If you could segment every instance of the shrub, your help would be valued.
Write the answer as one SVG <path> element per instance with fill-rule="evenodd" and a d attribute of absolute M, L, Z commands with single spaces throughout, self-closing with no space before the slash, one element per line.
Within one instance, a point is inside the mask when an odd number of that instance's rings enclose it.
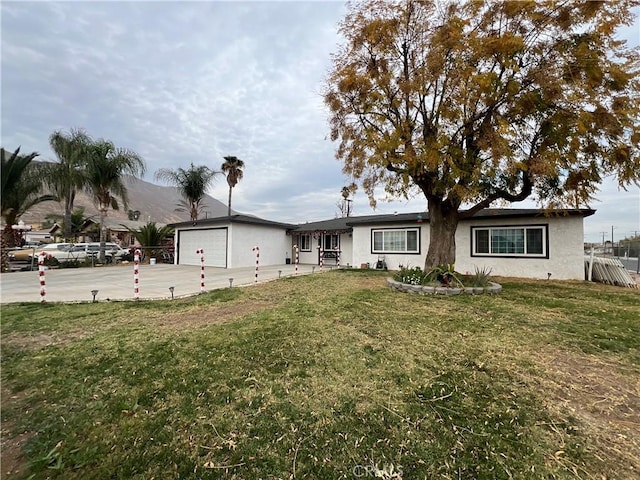
<path fill-rule="evenodd" d="M 84 265 L 86 265 L 85 264 L 84 260 L 74 259 L 69 259 L 63 262 L 58 262 L 59 269 L 60 268 L 78 268 Z"/>
<path fill-rule="evenodd" d="M 421 285 L 425 283 L 425 275 L 423 271 L 419 267 L 415 267 L 411 268 L 402 266 L 398 272 L 394 276 L 395 280 L 406 284 L 415 285 Z"/>
<path fill-rule="evenodd" d="M 429 282 L 436 282 L 445 287 L 451 287 L 455 286 L 462 287 L 464 286 L 458 274 L 455 270 L 455 264 L 445 264 L 433 268 L 425 275 Z"/>
<path fill-rule="evenodd" d="M 60 263 L 58 259 L 54 257 L 46 257 L 44 261 L 44 265 L 48 267 L 57 267 L 61 264 Z M 35 263 L 33 263 L 37 266 L 38 265 L 37 258 Z"/>
<path fill-rule="evenodd" d="M 471 286 L 476 287 L 485 287 L 489 286 L 490 282 L 490 276 L 492 269 L 487 267 L 477 268 L 479 267 L 475 266 L 475 272 L 471 279 Z"/>
<path fill-rule="evenodd" d="M 414 285 L 430 285 L 430 284 L 447 287 L 462 287 L 466 286 L 483 287 L 489 286 L 491 269 L 486 267 L 480 269 L 476 267 L 474 275 L 463 276 L 455 271 L 455 264 L 445 264 L 433 268 L 426 273 L 418 267 L 408 267 L 400 266 L 400 270 L 393 275 L 394 280 L 407 284 Z"/>

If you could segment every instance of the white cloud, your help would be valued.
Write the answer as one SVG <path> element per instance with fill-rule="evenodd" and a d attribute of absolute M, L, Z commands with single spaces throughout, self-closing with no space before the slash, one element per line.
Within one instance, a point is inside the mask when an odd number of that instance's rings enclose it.
<path fill-rule="evenodd" d="M 336 26 L 346 11 L 344 2 L 2 2 L 2 146 L 11 149 L 35 150 L 52 159 L 47 141 L 53 130 L 84 126 L 91 135 L 112 139 L 117 145 L 135 149 L 148 161 L 148 180 L 158 168 L 188 167 L 190 163 L 219 168 L 225 155 L 234 155 L 246 161 L 245 177 L 233 191 L 233 208 L 280 221 L 308 221 L 334 217 L 341 187 L 347 183 L 334 156 L 335 147 L 329 140 L 328 115 L 320 97 L 332 53 L 339 42 Z M 621 232 L 640 229 L 638 190 L 620 194 L 607 182 L 599 196 L 598 213 L 584 222 L 587 239 L 612 222 Z M 425 200 L 419 196 L 408 201 L 378 202 L 377 212 L 425 210 Z M 366 196 L 360 191 L 354 201 L 355 214 L 372 214 Z M 228 189 L 222 177 L 211 192 L 226 203 Z M 624 34 L 637 45 L 637 23 Z"/>

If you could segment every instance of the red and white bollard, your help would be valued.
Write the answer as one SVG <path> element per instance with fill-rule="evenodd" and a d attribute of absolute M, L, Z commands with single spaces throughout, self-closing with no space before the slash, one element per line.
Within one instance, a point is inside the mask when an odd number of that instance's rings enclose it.
<path fill-rule="evenodd" d="M 196 253 L 201 255 L 200 259 L 201 265 L 201 270 L 200 281 L 201 279 L 200 288 L 200 293 L 204 293 L 205 291 L 205 266 L 204 249 L 198 249 L 197 248 Z"/>
<path fill-rule="evenodd" d="M 139 301 L 139 267 L 141 252 L 140 248 L 134 251 L 134 271 L 133 269 L 134 275 L 134 299 Z"/>
<path fill-rule="evenodd" d="M 255 274 L 255 278 L 254 283 L 257 283 L 258 281 L 259 261 L 259 247 L 257 246 L 255 246 L 251 249 L 256 252 L 256 259 Z"/>
<path fill-rule="evenodd" d="M 295 251 L 295 275 L 299 274 L 298 273 L 299 255 L 299 249 L 298 245 L 294 245 L 293 248 Z"/>
<path fill-rule="evenodd" d="M 44 263 L 46 258 L 51 258 L 51 255 L 47 255 L 45 252 L 41 252 L 38 256 L 38 264 L 40 285 L 40 289 L 41 303 L 46 303 L 46 292 L 45 271 L 45 265 Z"/>

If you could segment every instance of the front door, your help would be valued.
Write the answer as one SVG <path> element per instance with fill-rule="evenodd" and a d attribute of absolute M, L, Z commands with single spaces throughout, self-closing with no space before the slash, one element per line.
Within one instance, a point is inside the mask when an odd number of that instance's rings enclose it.
<path fill-rule="evenodd" d="M 323 247 L 318 249 L 318 265 L 320 262 L 321 249 L 323 253 L 324 260 L 329 259 L 333 259 L 337 264 L 337 256 L 340 249 L 340 234 L 330 234 L 326 233 L 322 234 L 318 240 L 318 247 Z"/>

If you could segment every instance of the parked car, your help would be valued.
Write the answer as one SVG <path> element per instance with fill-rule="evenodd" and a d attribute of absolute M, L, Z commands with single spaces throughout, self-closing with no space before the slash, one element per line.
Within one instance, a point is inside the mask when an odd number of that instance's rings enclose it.
<path fill-rule="evenodd" d="M 39 241 L 26 241 L 22 247 L 25 248 L 39 248 L 45 246 L 43 245 L 47 245 L 43 242 Z"/>
<path fill-rule="evenodd" d="M 9 249 L 8 253 L 8 257 L 9 261 L 14 262 L 23 262 L 28 260 L 30 254 L 34 254 L 35 250 L 34 248 L 29 248 L 18 247 Z"/>
<path fill-rule="evenodd" d="M 48 255 L 52 255 L 58 252 L 65 252 L 72 247 L 72 243 L 52 243 L 50 244 L 46 244 L 38 248 L 33 248 L 23 249 L 26 253 L 26 258 L 23 258 L 23 260 L 31 261 L 31 257 L 35 257 L 35 262 L 41 252 L 43 252 Z M 16 260 L 18 257 L 16 254 Z"/>
<path fill-rule="evenodd" d="M 109 264 L 112 260 L 119 261 L 123 256 L 128 254 L 128 250 L 123 248 L 119 245 L 115 243 L 109 242 L 105 242 L 105 256 Z M 100 247 L 100 242 L 87 243 L 86 251 L 87 255 L 92 255 L 97 257 L 99 255 Z"/>
<path fill-rule="evenodd" d="M 43 251 L 60 262 L 75 261 L 79 261 L 83 262 L 88 258 L 92 257 L 97 258 L 99 254 L 100 246 L 99 242 L 86 243 L 64 244 L 68 247 L 53 249 L 43 249 Z M 107 242 L 105 245 L 105 255 L 107 263 L 111 263 L 114 259 L 117 260 L 128 252 L 115 243 Z"/>

